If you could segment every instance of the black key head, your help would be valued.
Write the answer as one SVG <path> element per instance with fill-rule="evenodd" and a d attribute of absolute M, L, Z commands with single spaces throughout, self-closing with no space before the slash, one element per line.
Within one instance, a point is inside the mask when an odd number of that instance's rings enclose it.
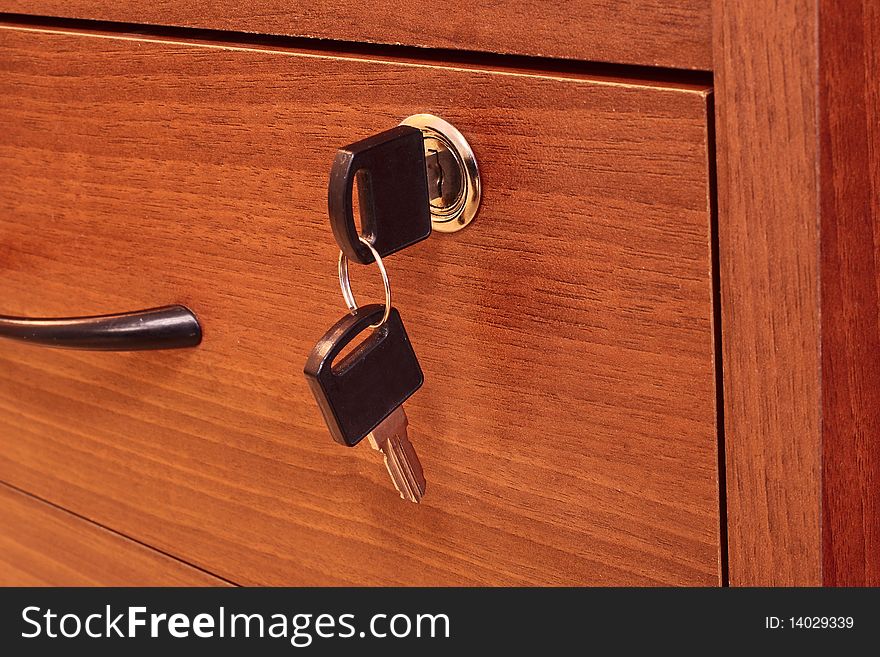
<path fill-rule="evenodd" d="M 385 309 L 383 305 L 374 304 L 363 307 L 341 319 L 319 340 L 308 358 L 304 372 L 332 436 L 337 442 L 349 446 L 356 445 L 417 390 L 423 384 L 423 373 L 397 310 L 392 307 L 388 320 L 338 363 L 333 362 L 343 349 L 371 325 L 380 321 Z"/>
<path fill-rule="evenodd" d="M 359 194 L 359 208 L 363 235 L 383 257 L 427 238 L 432 231 L 423 135 L 419 129 L 409 126 L 399 126 L 340 149 L 332 165 L 328 194 L 328 208 L 331 225 L 337 243 L 348 258 L 362 264 L 371 264 L 374 259 L 370 252 L 359 240 L 355 221 L 352 194 L 355 179 L 357 175 Z"/>

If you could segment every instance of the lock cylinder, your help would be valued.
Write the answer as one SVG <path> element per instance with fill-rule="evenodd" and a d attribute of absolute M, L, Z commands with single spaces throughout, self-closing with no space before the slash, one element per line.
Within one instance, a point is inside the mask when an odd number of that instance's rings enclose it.
<path fill-rule="evenodd" d="M 404 119 L 400 124 L 417 128 L 422 132 L 425 152 L 432 230 L 440 232 L 456 232 L 466 227 L 476 216 L 481 201 L 481 189 L 479 171 L 473 150 L 459 130 L 445 120 L 430 114 L 416 114 Z"/>

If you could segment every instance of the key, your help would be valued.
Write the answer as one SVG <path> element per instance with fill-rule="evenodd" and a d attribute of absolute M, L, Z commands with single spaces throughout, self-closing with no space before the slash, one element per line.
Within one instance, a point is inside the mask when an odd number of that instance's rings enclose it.
<path fill-rule="evenodd" d="M 373 304 L 361 308 L 337 322 L 318 342 L 308 358 L 304 372 L 332 437 L 345 446 L 355 446 L 368 435 L 374 447 L 383 453 L 388 471 L 396 488 L 404 499 L 418 502 L 426 490 L 422 468 L 407 435 L 407 420 L 401 405 L 423 384 L 423 374 L 398 312 L 394 307 L 390 309 L 388 320 L 346 356 L 335 362 L 344 348 L 372 325 L 380 321 L 386 309 L 383 305 Z"/>
<path fill-rule="evenodd" d="M 328 191 L 328 210 L 332 231 L 340 248 L 350 260 L 364 265 L 374 262 L 373 254 L 359 241 L 359 231 L 367 237 L 382 258 L 427 238 L 432 232 L 431 214 L 423 133 L 419 129 L 411 126 L 401 125 L 339 149 L 331 170 Z M 361 232 L 357 227 L 354 216 L 353 188 L 356 177 L 358 185 Z"/>
<path fill-rule="evenodd" d="M 425 492 L 426 484 L 421 464 L 407 433 L 408 420 L 402 406 L 393 411 L 382 423 L 367 436 L 372 448 L 383 453 L 385 465 L 401 498 L 416 503 L 420 502 Z"/>

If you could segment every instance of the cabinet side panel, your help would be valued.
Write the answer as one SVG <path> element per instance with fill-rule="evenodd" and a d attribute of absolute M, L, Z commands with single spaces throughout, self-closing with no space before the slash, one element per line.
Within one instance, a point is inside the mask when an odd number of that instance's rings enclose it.
<path fill-rule="evenodd" d="M 876 2 L 864 0 L 844 3 L 822 2 L 820 13 L 820 107 L 822 271 L 823 499 L 823 557 L 825 585 L 880 586 L 880 53 L 880 8 Z"/>
<path fill-rule="evenodd" d="M 718 163 L 719 252 L 721 285 L 730 577 L 731 585 L 809 585 L 821 582 L 820 513 L 820 457 L 819 312 L 816 111 L 816 2 L 715 0 L 716 124 Z"/>

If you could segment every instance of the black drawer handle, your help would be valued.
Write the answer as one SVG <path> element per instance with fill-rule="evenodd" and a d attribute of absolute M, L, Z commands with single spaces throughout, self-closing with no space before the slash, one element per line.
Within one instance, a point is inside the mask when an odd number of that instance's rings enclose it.
<path fill-rule="evenodd" d="M 0 315 L 0 338 L 7 338 L 37 345 L 59 348 L 105 351 L 128 351 L 173 349 L 198 346 L 202 338 L 201 326 L 193 313 L 186 307 L 178 305 L 119 314 L 70 318 L 35 319 Z"/>

